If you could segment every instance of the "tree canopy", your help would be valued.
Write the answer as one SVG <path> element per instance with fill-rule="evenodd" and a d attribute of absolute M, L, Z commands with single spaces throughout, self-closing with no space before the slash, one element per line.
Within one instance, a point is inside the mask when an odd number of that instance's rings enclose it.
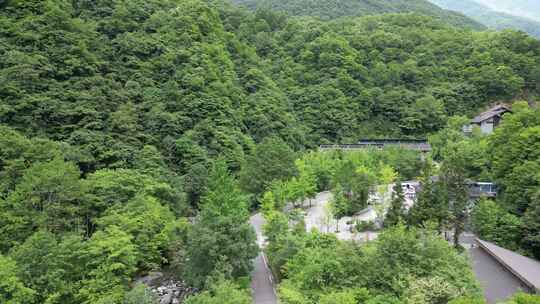
<path fill-rule="evenodd" d="M 202 292 L 187 303 L 249 303 L 246 283 L 259 249 L 249 219 L 251 209 L 261 205 L 270 222 L 267 227 L 271 265 L 284 279 L 279 291 L 287 303 L 333 302 L 399 303 L 411 299 L 454 299 L 476 295 L 477 290 L 463 258 L 428 229 L 403 229 L 399 219 L 401 197 L 395 197 L 393 226 L 376 242 L 363 248 L 317 233 L 306 233 L 300 214 L 287 217 L 278 211 L 290 204 L 304 206 L 319 192 L 339 188 L 342 199 L 334 210 L 350 215 L 367 206 L 370 191 L 382 182 L 418 177 L 422 161 L 417 153 L 400 149 L 354 153 L 314 153 L 307 151 L 327 143 L 355 143 L 361 138 L 423 138 L 437 131 L 434 158 L 452 160 L 441 167 L 447 185 L 456 186 L 463 177 L 490 176 L 501 186 L 501 205 L 484 204 L 476 210 L 478 229 L 494 239 L 513 244 L 528 254 L 539 256 L 538 111 L 516 103 L 514 112 L 489 139 L 465 140 L 455 128 L 463 121 L 452 116 L 469 115 L 496 100 L 511 101 L 519 97 L 533 99 L 540 94 L 540 42 L 520 32 L 477 32 L 468 19 L 428 6 L 425 1 L 393 1 L 378 14 L 324 20 L 310 16 L 290 17 L 268 9 L 250 11 L 219 0 L 12 0 L 0 1 L 0 246 L 0 303 L 91 304 L 129 303 L 148 290 L 133 284 L 137 275 L 164 268 Z M 502 224 L 513 229 L 520 221 L 525 226 L 515 238 L 505 239 L 489 228 Z M 335 14 L 336 1 L 321 1 L 317 10 Z M 458 197 L 452 197 L 456 217 L 465 209 Z M 489 148 L 494 153 L 472 161 L 474 154 Z M 282 5 L 301 6 L 302 1 L 282 1 Z M 432 214 L 420 212 L 419 222 Z M 153 302 L 151 295 L 140 300 Z"/>

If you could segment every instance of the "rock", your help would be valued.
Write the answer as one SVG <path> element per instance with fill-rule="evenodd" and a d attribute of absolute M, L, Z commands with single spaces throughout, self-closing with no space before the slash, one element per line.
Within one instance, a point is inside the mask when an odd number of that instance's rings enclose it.
<path fill-rule="evenodd" d="M 171 304 L 173 300 L 173 296 L 172 293 L 167 293 L 166 295 L 161 298 L 160 303 L 161 304 Z"/>
<path fill-rule="evenodd" d="M 196 293 L 198 290 L 189 286 L 185 281 L 180 280 L 178 281 L 171 277 L 160 272 L 152 272 L 147 275 L 136 280 L 138 283 L 142 283 L 150 287 L 153 293 L 157 295 L 159 304 L 180 304 L 184 302 L 186 298 Z"/>

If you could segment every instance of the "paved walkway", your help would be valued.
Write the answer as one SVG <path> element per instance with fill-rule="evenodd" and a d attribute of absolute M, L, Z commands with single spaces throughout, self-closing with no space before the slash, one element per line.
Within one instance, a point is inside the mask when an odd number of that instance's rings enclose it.
<path fill-rule="evenodd" d="M 331 217 L 328 208 L 333 197 L 330 192 L 323 192 L 318 194 L 312 202 L 311 207 L 306 210 L 305 220 L 307 232 L 315 229 L 324 233 L 331 233 L 336 235 L 338 239 L 345 240 L 366 241 L 375 239 L 379 233 L 375 232 L 359 232 L 361 233 L 352 232 L 353 221 L 374 221 L 377 217 L 377 212 L 372 208 L 367 208 L 364 212 L 353 217 L 344 217 L 337 221 Z"/>
<path fill-rule="evenodd" d="M 494 258 L 509 271 L 513 273 L 517 277 L 525 284 L 529 287 L 529 292 L 540 292 L 540 261 L 524 256 L 518 253 L 499 246 L 493 243 L 477 239 L 477 243 L 489 254 Z"/>
<path fill-rule="evenodd" d="M 468 251 L 471 261 L 473 273 L 483 289 L 484 296 L 488 304 L 492 304 L 499 303 L 506 300 L 512 296 L 517 292 L 521 290 L 528 290 L 526 286 L 515 276 L 505 268 L 494 258 L 478 245 L 475 234 L 470 233 L 463 233 L 460 237 L 460 244 Z"/>
<path fill-rule="evenodd" d="M 468 250 L 472 261 L 473 272 L 480 283 L 483 290 L 485 298 L 488 304 L 494 304 L 506 300 L 520 290 L 527 290 L 527 287 L 516 277 L 506 269 L 485 251 L 477 246 Z"/>
<path fill-rule="evenodd" d="M 265 222 L 263 216 L 259 213 L 251 217 L 250 222 L 257 234 L 257 241 L 262 252 L 259 255 L 254 261 L 254 269 L 252 273 L 252 279 L 251 284 L 253 300 L 253 304 L 277 304 L 278 302 L 275 290 L 275 286 L 272 274 L 268 266 L 265 255 L 262 251 L 265 245 L 265 241 L 262 228 Z"/>

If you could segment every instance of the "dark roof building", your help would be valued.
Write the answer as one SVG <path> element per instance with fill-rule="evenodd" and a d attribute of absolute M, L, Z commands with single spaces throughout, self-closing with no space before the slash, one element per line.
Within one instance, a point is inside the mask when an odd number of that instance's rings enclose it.
<path fill-rule="evenodd" d="M 504 104 L 499 104 L 492 107 L 486 111 L 473 118 L 469 126 L 464 127 L 464 132 L 468 133 L 472 132 L 472 127 L 476 125 L 480 127 L 481 131 L 485 134 L 489 134 L 493 132 L 493 131 L 498 125 L 502 119 L 503 115 L 510 112 L 511 114 L 511 110 L 509 106 Z"/>
<path fill-rule="evenodd" d="M 358 143 L 354 144 L 325 145 L 320 145 L 320 150 L 357 150 L 374 148 L 377 149 L 382 149 L 390 147 L 397 147 L 410 150 L 414 150 L 426 153 L 431 151 L 431 146 L 426 139 L 419 140 L 409 139 L 361 139 Z"/>

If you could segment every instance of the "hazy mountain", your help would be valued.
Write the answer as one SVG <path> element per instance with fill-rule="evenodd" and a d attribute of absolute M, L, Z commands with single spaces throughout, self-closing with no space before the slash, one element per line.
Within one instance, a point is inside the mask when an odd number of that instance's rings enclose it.
<path fill-rule="evenodd" d="M 246 6 L 251 9 L 264 8 L 268 8 L 276 11 L 280 11 L 292 16 L 312 16 L 319 17 L 323 19 L 332 19 L 345 16 L 356 16 L 371 15 L 387 13 L 414 12 L 431 16 L 456 26 L 467 27 L 475 29 L 481 29 L 485 28 L 483 25 L 459 13 L 445 10 L 433 4 L 426 0 L 229 0 L 234 3 Z"/>
<path fill-rule="evenodd" d="M 474 0 L 429 0 L 433 3 L 445 9 L 456 11 L 462 13 L 479 22 L 484 24 L 490 28 L 495 30 L 512 29 L 520 30 L 526 32 L 535 37 L 540 38 L 540 22 L 530 19 L 496 11 Z M 488 0 L 477 0 L 479 1 L 488 2 Z M 492 0 L 491 0 L 491 2 L 497 2 Z"/>
<path fill-rule="evenodd" d="M 489 7 L 494 10 L 508 13 L 512 14 L 533 19 L 540 22 L 540 0 L 476 0 L 479 2 Z"/>

